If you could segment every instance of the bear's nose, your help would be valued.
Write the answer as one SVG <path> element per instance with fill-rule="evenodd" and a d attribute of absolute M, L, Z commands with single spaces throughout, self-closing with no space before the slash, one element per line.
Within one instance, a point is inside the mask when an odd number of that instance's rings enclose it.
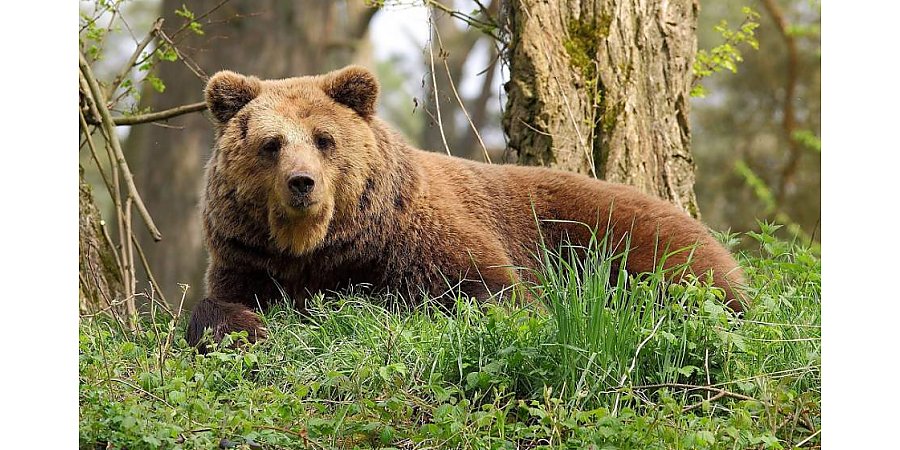
<path fill-rule="evenodd" d="M 288 186 L 292 194 L 296 196 L 304 196 L 309 194 L 313 189 L 316 181 L 307 173 L 298 173 L 292 175 L 288 180 Z"/>

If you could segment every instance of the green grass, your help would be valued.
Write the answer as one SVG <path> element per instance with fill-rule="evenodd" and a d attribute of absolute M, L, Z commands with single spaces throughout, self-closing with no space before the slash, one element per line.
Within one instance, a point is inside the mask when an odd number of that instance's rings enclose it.
<path fill-rule="evenodd" d="M 522 306 L 483 304 L 461 298 L 451 313 L 429 304 L 415 310 L 396 310 L 387 299 L 349 295 L 316 298 L 305 316 L 282 306 L 265 314 L 270 338 L 238 352 L 225 347 L 200 356 L 183 341 L 184 322 L 158 311 L 142 320 L 140 333 L 128 331 L 107 316 L 80 320 L 80 445 L 86 448 L 227 448 L 587 448 L 788 448 L 820 445 L 820 261 L 815 251 L 773 238 L 776 228 L 762 223 L 760 233 L 748 233 L 743 239 L 758 242 L 759 255 L 741 259 L 751 281 L 752 306 L 740 320 L 725 311 L 720 302 L 721 292 L 697 283 L 664 287 L 660 272 L 635 280 L 615 272 L 610 255 L 600 249 L 574 260 L 563 254 L 545 253 L 537 304 Z"/>

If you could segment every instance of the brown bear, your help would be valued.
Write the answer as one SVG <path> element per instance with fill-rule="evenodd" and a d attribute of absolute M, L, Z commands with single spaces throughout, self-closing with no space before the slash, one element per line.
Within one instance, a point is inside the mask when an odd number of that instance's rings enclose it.
<path fill-rule="evenodd" d="M 631 241 L 625 269 L 631 273 L 652 271 L 666 249 L 692 248 L 689 270 L 698 276 L 711 273 L 713 284 L 725 291 L 727 305 L 737 312 L 741 309 L 737 288 L 744 282 L 741 270 L 728 251 L 711 236 L 706 227 L 669 203 L 643 194 L 631 187 L 553 169 L 479 163 L 413 148 L 374 115 L 379 85 L 372 72 L 355 65 L 323 75 L 264 81 L 228 71 L 216 73 L 205 88 L 206 102 L 216 125 L 217 143 L 206 169 L 206 184 L 202 207 L 205 237 L 210 256 L 206 297 L 193 310 L 187 334 L 189 343 L 196 346 L 207 327 L 217 340 L 230 331 L 248 330 L 251 342 L 266 335 L 255 309 L 286 294 L 302 308 L 303 300 L 316 291 L 341 289 L 359 283 L 413 297 L 424 294 L 434 297 L 458 292 L 481 299 L 530 279 L 529 271 L 516 268 L 535 268 L 538 243 L 554 249 L 566 240 L 577 245 L 587 245 L 593 231 L 620 241 L 627 232 Z M 666 267 L 686 263 L 688 251 L 667 258 Z"/>

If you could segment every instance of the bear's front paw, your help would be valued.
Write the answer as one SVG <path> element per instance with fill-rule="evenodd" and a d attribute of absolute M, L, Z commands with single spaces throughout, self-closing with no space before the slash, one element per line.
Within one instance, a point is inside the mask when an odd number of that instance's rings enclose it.
<path fill-rule="evenodd" d="M 245 305 L 237 303 L 222 302 L 207 298 L 200 302 L 193 310 L 187 332 L 187 340 L 190 345 L 205 350 L 205 346 L 200 345 L 206 329 L 211 330 L 211 337 L 215 343 L 221 342 L 224 337 L 232 332 L 247 331 L 247 341 L 254 343 L 267 337 L 267 331 L 259 317 L 255 312 Z"/>

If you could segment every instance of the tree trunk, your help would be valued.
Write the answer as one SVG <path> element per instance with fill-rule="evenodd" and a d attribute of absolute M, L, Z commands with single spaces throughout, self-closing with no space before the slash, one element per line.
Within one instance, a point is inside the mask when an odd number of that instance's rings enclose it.
<path fill-rule="evenodd" d="M 208 76 L 222 68 L 266 78 L 278 78 L 321 73 L 353 62 L 375 10 L 356 1 L 233 0 L 222 5 L 202 21 L 204 34 L 199 36 L 187 30 L 175 39 L 178 49 Z M 192 288 L 186 302 L 189 306 L 203 292 L 203 279 L 207 262 L 202 240 L 200 215 L 198 205 L 205 163 L 213 146 L 213 127 L 205 115 L 192 114 L 170 120 L 167 127 L 148 125 L 133 128 L 127 146 L 140 191 L 163 236 L 163 241 L 156 243 L 146 240 L 142 243 L 155 276 L 168 298 L 180 298 L 179 283 L 188 283 Z M 204 81 L 180 61 L 161 64 L 157 74 L 167 87 L 164 93 L 145 96 L 144 106 L 160 110 L 203 100 Z M 183 19 L 172 13 L 183 6 L 183 0 L 164 0 L 162 8 L 167 31 L 170 36 L 183 24 Z M 198 17 L 220 4 L 221 0 L 203 0 L 187 3 Z"/>
<path fill-rule="evenodd" d="M 103 223 L 99 211 L 95 205 L 91 188 L 84 180 L 83 168 L 79 167 L 80 176 L 79 183 L 79 299 L 80 311 L 84 313 L 95 312 L 110 305 L 113 301 L 122 299 L 124 290 L 116 254 L 111 244 L 107 239 L 103 229 Z"/>
<path fill-rule="evenodd" d="M 545 165 L 592 175 L 602 179 L 634 185 L 645 192 L 670 201 L 696 217 L 699 213 L 694 192 L 694 163 L 690 151 L 689 98 L 696 45 L 696 28 L 699 5 L 696 0 L 571 0 L 556 2 L 533 0 L 510 0 L 505 6 L 510 42 L 507 58 L 510 69 L 510 80 L 507 84 L 508 100 L 503 126 L 509 138 L 509 155 L 520 164 Z"/>

